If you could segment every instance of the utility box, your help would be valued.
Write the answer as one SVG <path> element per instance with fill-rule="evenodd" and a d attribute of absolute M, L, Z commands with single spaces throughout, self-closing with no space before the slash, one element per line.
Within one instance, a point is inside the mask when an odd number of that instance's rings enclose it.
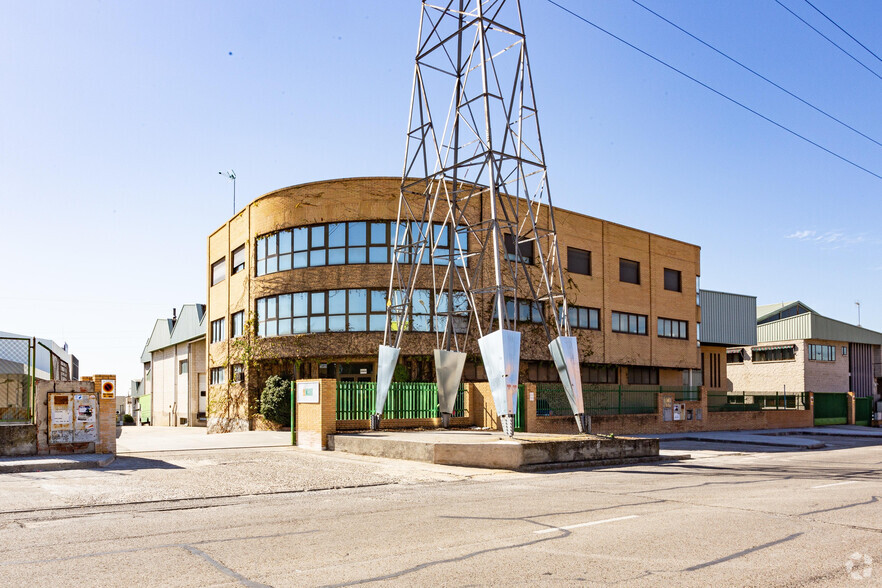
<path fill-rule="evenodd" d="M 49 448 L 51 453 L 57 450 L 79 452 L 94 452 L 95 444 L 98 440 L 98 399 L 96 394 L 68 392 L 49 392 L 48 397 L 49 419 Z"/>

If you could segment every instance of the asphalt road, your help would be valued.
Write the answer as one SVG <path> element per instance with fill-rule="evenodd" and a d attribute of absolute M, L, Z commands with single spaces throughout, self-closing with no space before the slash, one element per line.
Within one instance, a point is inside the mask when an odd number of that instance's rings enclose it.
<path fill-rule="evenodd" d="M 107 470 L 0 475 L 0 583 L 6 586 L 343 586 L 367 584 L 421 586 L 511 585 L 516 586 L 602 585 L 643 586 L 882 586 L 882 445 L 834 438 L 824 450 L 790 452 L 772 448 L 676 442 L 667 447 L 692 452 L 692 461 L 540 474 L 505 473 L 271 448 L 125 455 Z"/>

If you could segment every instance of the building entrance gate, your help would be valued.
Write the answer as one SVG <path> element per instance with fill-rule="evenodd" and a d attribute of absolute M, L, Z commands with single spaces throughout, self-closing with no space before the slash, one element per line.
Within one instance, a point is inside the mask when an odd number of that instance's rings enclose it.
<path fill-rule="evenodd" d="M 847 393 L 814 393 L 814 426 L 847 424 L 848 408 Z"/>

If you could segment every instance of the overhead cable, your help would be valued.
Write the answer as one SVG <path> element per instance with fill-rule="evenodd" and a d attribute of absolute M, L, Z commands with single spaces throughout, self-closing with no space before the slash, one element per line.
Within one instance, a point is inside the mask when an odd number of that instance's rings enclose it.
<path fill-rule="evenodd" d="M 881 180 L 882 176 L 800 134 L 753 109 L 746 105 L 691 76 L 683 71 L 638 47 L 580 15 L 565 7 L 554 0 L 546 0 L 551 4 L 596 29 L 628 46 L 649 58 L 681 75 L 723 98 L 735 104 L 779 128 L 797 137 L 831 155 Z"/>
<path fill-rule="evenodd" d="M 857 63 L 882 81 L 882 76 L 869 67 L 820 31 L 790 9 L 779 0 L 775 0 L 775 2 L 800 21 L 848 56 Z"/>
<path fill-rule="evenodd" d="M 703 40 L 656 12 L 646 6 L 637 0 L 631 0 L 636 4 L 665 22 L 732 62 L 780 90 L 795 99 L 830 119 L 870 141 L 878 146 L 882 147 L 882 143 L 864 133 L 802 98 L 732 57 Z"/>
<path fill-rule="evenodd" d="M 806 3 L 846 35 L 881 62 L 882 60 L 878 55 L 857 39 L 852 35 L 808 0 L 805 0 Z"/>

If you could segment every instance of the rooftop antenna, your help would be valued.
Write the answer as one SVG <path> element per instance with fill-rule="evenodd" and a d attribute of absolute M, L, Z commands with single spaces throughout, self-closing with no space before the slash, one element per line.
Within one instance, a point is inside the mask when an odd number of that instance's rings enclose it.
<path fill-rule="evenodd" d="M 376 406 L 370 427 L 377 430 L 406 330 L 435 332 L 434 355 L 442 422 L 449 422 L 462 374 L 471 335 L 476 338 L 501 424 L 507 436 L 513 436 L 517 408 L 521 332 L 517 322 L 535 323 L 542 328 L 580 431 L 586 430 L 577 341 L 571 334 L 552 205 L 519 0 L 452 0 L 431 4 L 423 0 L 409 121 L 387 301 L 384 340 L 379 349 Z M 431 296 L 423 294 L 431 283 Z"/>

